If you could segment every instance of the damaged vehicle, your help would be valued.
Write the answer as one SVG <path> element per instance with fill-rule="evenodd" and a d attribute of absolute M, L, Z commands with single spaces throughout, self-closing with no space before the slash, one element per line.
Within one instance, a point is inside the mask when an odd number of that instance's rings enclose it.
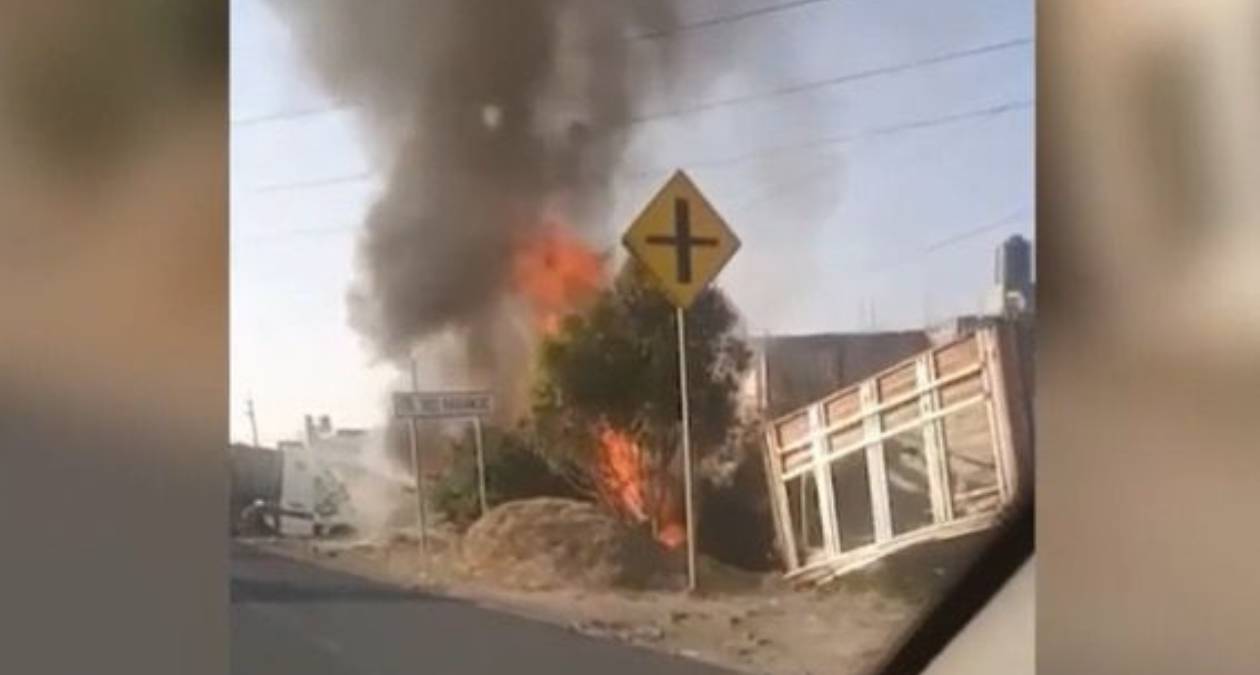
<path fill-rule="evenodd" d="M 242 446 L 232 447 L 232 532 L 234 536 L 251 535 L 278 536 L 344 536 L 354 532 L 355 511 L 346 486 L 326 464 L 315 457 L 300 443 L 282 443 L 280 448 L 275 450 Z"/>

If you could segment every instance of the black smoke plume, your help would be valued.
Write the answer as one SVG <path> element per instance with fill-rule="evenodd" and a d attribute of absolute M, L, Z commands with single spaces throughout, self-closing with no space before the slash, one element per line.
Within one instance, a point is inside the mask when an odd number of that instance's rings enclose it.
<path fill-rule="evenodd" d="M 427 338 L 449 331 L 459 335 L 467 365 L 487 380 L 498 380 L 520 357 L 519 342 L 502 335 L 511 328 L 502 316 L 510 285 L 510 257 L 517 242 L 554 213 L 577 226 L 597 222 L 625 142 L 635 94 L 668 57 L 668 41 L 634 40 L 632 34 L 666 30 L 675 23 L 671 0 L 272 0 L 290 26 L 319 78 L 339 102 L 355 109 L 369 128 L 387 181 L 385 190 L 370 211 L 359 251 L 360 273 L 349 295 L 351 323 L 372 343 L 381 358 L 398 361 Z M 633 68 L 636 50 L 654 51 L 655 69 Z"/>

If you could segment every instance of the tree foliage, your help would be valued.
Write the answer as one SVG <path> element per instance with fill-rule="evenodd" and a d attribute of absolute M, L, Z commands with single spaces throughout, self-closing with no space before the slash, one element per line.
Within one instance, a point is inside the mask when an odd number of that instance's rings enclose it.
<path fill-rule="evenodd" d="M 622 268 L 611 287 L 602 293 L 587 312 L 566 318 L 557 334 L 543 341 L 532 403 L 532 416 L 541 451 L 556 465 L 564 468 L 572 480 L 589 492 L 599 458 L 598 430 L 604 425 L 630 435 L 644 451 L 650 475 L 660 475 L 680 447 L 680 403 L 677 337 L 674 307 L 654 285 L 643 268 L 632 261 Z M 737 389 L 751 357 L 747 347 L 735 333 L 738 317 L 721 291 L 711 288 L 703 292 L 686 312 L 686 339 L 692 447 L 697 459 L 724 443 L 737 422 Z"/>
<path fill-rule="evenodd" d="M 488 426 L 483 429 L 483 440 L 487 501 L 490 508 L 509 501 L 543 496 L 575 498 L 581 496 L 532 446 L 527 428 L 504 429 Z M 476 463 L 476 449 L 474 435 L 470 430 L 452 443 L 452 463 L 436 487 L 434 498 L 435 507 L 451 522 L 462 529 L 480 516 L 479 490 Z"/>

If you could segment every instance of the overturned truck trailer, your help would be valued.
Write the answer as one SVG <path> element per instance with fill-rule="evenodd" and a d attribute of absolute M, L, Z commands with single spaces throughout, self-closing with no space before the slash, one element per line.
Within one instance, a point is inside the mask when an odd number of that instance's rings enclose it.
<path fill-rule="evenodd" d="M 955 537 L 995 527 L 1022 500 L 1031 497 L 1032 453 L 1027 328 L 1000 322 L 918 354 L 852 386 L 847 387 L 766 424 L 766 472 L 780 551 L 790 580 L 822 583 L 918 543 Z"/>

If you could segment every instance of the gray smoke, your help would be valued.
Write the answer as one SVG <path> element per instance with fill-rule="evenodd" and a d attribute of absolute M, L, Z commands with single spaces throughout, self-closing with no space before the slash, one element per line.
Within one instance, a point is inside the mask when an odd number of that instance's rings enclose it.
<path fill-rule="evenodd" d="M 460 334 L 470 366 L 493 372 L 513 349 L 502 333 L 511 327 L 502 317 L 510 278 L 510 255 L 518 239 L 554 212 L 576 225 L 596 223 L 607 200 L 611 175 L 621 155 L 635 95 L 648 77 L 631 67 L 633 49 L 664 50 L 668 42 L 636 43 L 625 36 L 673 26 L 672 0 L 371 0 L 272 0 L 285 16 L 319 77 L 336 98 L 361 112 L 389 174 L 386 189 L 371 210 L 360 250 L 360 275 L 349 296 L 351 322 L 370 339 L 383 359 L 400 360 L 423 339 L 449 331 Z M 670 58 L 662 52 L 653 55 L 658 66 Z"/>

